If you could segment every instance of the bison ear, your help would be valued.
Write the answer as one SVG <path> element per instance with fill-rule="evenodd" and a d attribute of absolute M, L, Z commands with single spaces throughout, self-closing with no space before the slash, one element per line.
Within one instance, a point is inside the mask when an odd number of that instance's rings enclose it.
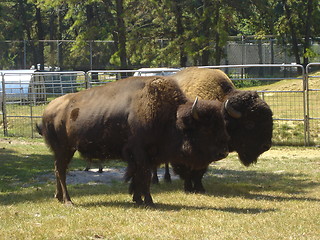
<path fill-rule="evenodd" d="M 198 97 L 197 96 L 192 106 L 191 113 L 192 113 L 192 117 L 196 120 L 197 120 L 201 119 L 199 117 L 197 106 L 198 101 Z"/>
<path fill-rule="evenodd" d="M 231 105 L 229 101 L 229 99 L 225 101 L 224 107 L 225 109 L 230 116 L 236 119 L 237 119 L 241 118 L 242 114 L 242 113 L 234 109 Z"/>

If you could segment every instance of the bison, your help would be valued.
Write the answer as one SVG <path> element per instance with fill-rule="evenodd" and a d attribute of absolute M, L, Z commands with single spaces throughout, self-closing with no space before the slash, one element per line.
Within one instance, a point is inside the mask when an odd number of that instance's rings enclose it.
<path fill-rule="evenodd" d="M 171 78 L 156 76 L 154 77 L 132 77 L 82 91 L 65 95 L 53 100 L 44 111 L 41 124 L 38 128 L 54 155 L 56 181 L 56 192 L 55 196 L 58 200 L 67 204 L 72 204 L 66 185 L 66 170 L 76 150 L 86 159 L 123 159 L 128 165 L 125 176 L 127 181 L 131 180 L 129 189 L 134 201 L 138 204 L 154 205 L 150 192 L 151 170 L 162 163 L 169 162 L 185 166 L 193 170 L 204 169 L 209 163 L 226 157 L 228 153 L 228 137 L 221 111 L 221 103 L 217 101 L 200 100 L 190 101 Z"/>
<path fill-rule="evenodd" d="M 200 99 L 213 100 L 218 100 L 223 103 L 223 114 L 226 125 L 227 131 L 230 137 L 228 147 L 230 152 L 234 151 L 238 153 L 239 158 L 243 165 L 248 166 L 256 162 L 260 154 L 270 149 L 272 136 L 273 125 L 272 112 L 267 103 L 260 98 L 256 92 L 252 91 L 245 91 L 237 90 L 226 74 L 220 70 L 204 68 L 191 67 L 183 70 L 171 76 L 178 84 L 187 97 L 193 98 L 197 95 Z M 199 170 L 193 170 L 184 165 L 172 164 L 174 170 L 185 182 L 185 192 L 205 192 L 201 179 L 206 171 L 206 168 Z"/>

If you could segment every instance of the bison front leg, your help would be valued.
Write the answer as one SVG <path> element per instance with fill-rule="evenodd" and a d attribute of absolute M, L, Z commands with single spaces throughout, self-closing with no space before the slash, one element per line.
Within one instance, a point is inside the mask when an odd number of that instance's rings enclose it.
<path fill-rule="evenodd" d="M 147 169 L 143 166 L 137 166 L 136 171 L 133 177 L 130 185 L 131 193 L 133 193 L 133 200 L 136 204 L 141 205 L 144 203 L 147 206 L 154 206 L 154 204 L 150 193 L 151 175 L 151 170 Z M 143 195 L 144 197 L 144 202 L 142 199 Z"/>
<path fill-rule="evenodd" d="M 192 193 L 194 189 L 191 175 L 191 171 L 190 167 L 188 167 L 182 164 L 171 164 L 175 173 L 179 175 L 179 176 L 184 182 L 184 189 L 186 193 Z"/>
<path fill-rule="evenodd" d="M 157 168 L 156 166 L 153 170 L 152 175 L 152 184 L 159 184 L 159 179 L 157 173 Z"/>
<path fill-rule="evenodd" d="M 165 165 L 165 171 L 164 178 L 165 182 L 170 183 L 171 183 L 172 179 L 171 181 L 171 177 L 170 172 L 169 165 L 167 162 Z"/>
<path fill-rule="evenodd" d="M 145 180 L 143 185 L 143 189 L 144 201 L 145 205 L 148 206 L 154 207 L 153 199 L 152 199 L 150 191 L 151 177 L 151 173 L 150 169 L 148 169 L 144 171 L 142 179 L 143 178 Z"/>
<path fill-rule="evenodd" d="M 151 158 L 149 158 L 147 153 L 141 145 L 136 141 L 132 139 L 124 148 L 122 153 L 125 161 L 127 161 L 128 165 L 127 170 L 125 176 L 126 181 L 132 180 L 129 186 L 129 193 L 133 195 L 133 200 L 136 204 L 140 205 L 144 203 L 148 206 L 153 206 L 154 204 L 150 193 L 151 175 L 151 169 L 156 169 L 150 166 L 151 162 Z M 144 201 L 141 199 L 144 195 Z"/>
<path fill-rule="evenodd" d="M 134 195 L 133 196 L 132 200 L 138 205 L 140 205 L 144 204 L 147 206 L 154 206 L 154 205 L 150 192 L 150 185 L 151 181 L 150 180 L 151 176 L 151 172 L 148 174 L 142 173 L 138 171 L 132 178 L 129 187 L 129 192 Z M 143 195 L 144 197 L 144 202 L 142 199 Z"/>
<path fill-rule="evenodd" d="M 137 177 L 133 176 L 130 183 L 129 188 L 129 193 L 132 194 L 133 194 L 133 199 L 132 197 L 133 203 L 134 201 L 137 205 L 141 205 L 143 204 L 142 195 L 141 191 L 138 188 L 135 182 L 136 182 L 136 178 Z"/>
<path fill-rule="evenodd" d="M 207 168 L 203 169 L 197 170 L 192 170 L 191 173 L 191 180 L 193 183 L 193 191 L 196 193 L 204 193 L 206 192 L 204 187 L 202 183 L 202 180 L 203 176 L 207 170 Z"/>
<path fill-rule="evenodd" d="M 136 166 L 134 176 L 134 192 L 133 199 L 136 203 L 140 204 L 141 197 L 144 196 L 144 204 L 147 206 L 154 206 L 154 204 L 150 193 L 151 177 L 151 169 L 155 169 L 150 166 L 151 160 L 144 148 L 140 147 L 136 147 L 134 151 L 133 152 L 133 158 L 132 158 L 135 163 Z"/>

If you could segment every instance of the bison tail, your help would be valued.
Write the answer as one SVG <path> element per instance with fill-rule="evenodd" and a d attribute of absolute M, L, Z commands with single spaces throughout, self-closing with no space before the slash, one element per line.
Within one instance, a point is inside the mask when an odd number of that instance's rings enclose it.
<path fill-rule="evenodd" d="M 129 185 L 129 194 L 133 194 L 134 192 L 134 182 L 133 180 L 134 172 L 133 168 L 131 168 L 128 166 L 126 170 L 126 172 L 124 178 L 125 182 L 127 182 L 131 181 Z"/>
<path fill-rule="evenodd" d="M 36 123 L 36 129 L 39 134 L 42 135 L 42 131 L 43 127 L 42 128 L 42 123 Z"/>

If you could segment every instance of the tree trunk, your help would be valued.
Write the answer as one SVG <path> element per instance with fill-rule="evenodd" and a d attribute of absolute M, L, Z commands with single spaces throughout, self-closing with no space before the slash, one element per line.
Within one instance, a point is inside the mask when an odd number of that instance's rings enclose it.
<path fill-rule="evenodd" d="M 181 4 L 179 0 L 175 0 L 174 2 L 173 0 L 173 7 L 172 11 L 174 12 L 176 19 L 176 33 L 178 41 L 179 55 L 180 67 L 186 67 L 187 61 L 187 56 L 184 47 L 184 28 L 182 22 L 182 13 Z"/>
<path fill-rule="evenodd" d="M 41 12 L 40 8 L 36 7 L 36 16 L 37 34 L 38 40 L 44 40 L 44 35 L 42 21 Z M 41 64 L 40 65 L 40 70 L 44 70 L 44 43 L 41 41 L 39 41 L 38 44 L 38 59 L 37 63 Z"/>
<path fill-rule="evenodd" d="M 294 25 L 292 21 L 292 16 L 290 8 L 287 3 L 287 0 L 284 0 L 282 1 L 283 3 L 286 17 L 288 21 L 290 31 L 292 46 L 292 50 L 295 57 L 296 63 L 299 64 L 301 63 L 299 53 L 298 41 L 296 35 L 297 35 L 295 29 Z"/>
<path fill-rule="evenodd" d="M 202 46 L 202 50 L 201 63 L 203 65 L 209 65 L 210 50 L 210 27 L 209 29 L 211 14 L 208 8 L 209 8 L 211 3 L 210 2 L 209 0 L 204 0 L 203 3 L 203 12 L 202 16 L 203 20 L 201 25 L 202 29 L 202 34 L 204 38 L 204 42 Z"/>
<path fill-rule="evenodd" d="M 120 61 L 120 65 L 121 69 L 127 69 L 127 62 L 126 43 L 126 32 L 125 25 L 123 17 L 124 13 L 123 8 L 123 0 L 116 0 L 116 8 L 117 16 L 118 36 L 118 44 Z"/>
<path fill-rule="evenodd" d="M 62 40 L 62 34 L 64 30 L 63 27 L 63 19 L 62 8 L 64 5 L 61 6 L 61 7 L 57 9 L 58 23 L 57 34 L 57 38 L 58 40 Z M 57 41 L 57 53 L 58 57 L 57 58 L 57 66 L 61 69 L 59 70 L 63 70 L 63 57 L 64 59 L 63 52 L 63 47 L 64 47 L 62 42 Z"/>
<path fill-rule="evenodd" d="M 32 53 L 31 62 L 32 60 L 31 65 L 32 63 L 36 65 L 36 61 L 37 57 L 36 56 L 36 52 L 35 48 L 34 43 L 31 36 L 31 26 L 30 26 L 25 13 L 26 13 L 25 5 L 23 0 L 19 0 L 18 2 L 19 10 L 19 15 L 22 19 L 22 23 L 24 30 L 25 31 L 27 35 L 28 43 L 30 44 L 30 48 Z M 22 35 L 23 37 L 23 32 Z"/>
<path fill-rule="evenodd" d="M 218 27 L 220 15 L 220 10 L 219 6 L 216 5 L 214 17 L 215 35 L 215 54 L 214 52 L 215 63 L 216 65 L 220 65 L 222 56 L 222 48 L 220 46 L 220 38 L 219 25 Z"/>
<path fill-rule="evenodd" d="M 310 44 L 311 26 L 311 20 L 313 9 L 313 0 L 308 0 L 307 3 L 307 15 L 305 19 L 306 19 L 305 26 L 305 31 L 304 44 L 304 48 L 303 65 L 306 66 L 308 65 L 309 61 L 309 59 L 307 55 L 306 54 L 309 48 L 310 48 Z"/>

